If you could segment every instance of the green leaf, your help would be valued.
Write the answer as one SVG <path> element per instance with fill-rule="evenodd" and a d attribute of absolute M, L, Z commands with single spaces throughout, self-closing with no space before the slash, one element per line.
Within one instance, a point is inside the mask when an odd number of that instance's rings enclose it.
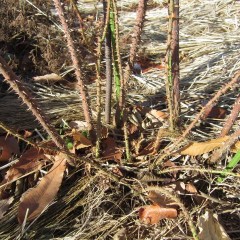
<path fill-rule="evenodd" d="M 217 182 L 219 182 L 219 183 L 223 181 L 226 176 L 227 175 L 223 173 L 231 172 L 235 167 L 236 167 L 240 160 L 240 150 L 239 150 L 230 161 L 227 166 L 223 172 L 220 176 L 219 178 L 218 176 Z"/>

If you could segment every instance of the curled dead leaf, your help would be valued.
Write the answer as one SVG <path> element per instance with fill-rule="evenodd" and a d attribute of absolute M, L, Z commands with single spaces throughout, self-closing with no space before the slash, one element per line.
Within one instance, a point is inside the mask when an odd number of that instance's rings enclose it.
<path fill-rule="evenodd" d="M 223 227 L 218 221 L 216 217 L 211 211 L 206 211 L 206 213 L 199 218 L 199 227 L 200 231 L 199 234 L 199 238 L 202 240 L 230 240 L 230 238 Z"/>
<path fill-rule="evenodd" d="M 159 191 L 149 191 L 148 196 L 148 197 L 155 205 L 159 205 L 160 207 L 164 207 L 164 208 L 172 206 L 171 207 L 177 208 L 178 206 L 173 200 L 160 193 Z"/>
<path fill-rule="evenodd" d="M 27 220 L 32 220 L 39 216 L 49 205 L 54 199 L 60 187 L 66 167 L 66 159 L 64 154 L 60 153 L 55 158 L 55 163 L 49 171 L 41 180 L 38 185 L 34 188 L 32 188 L 25 192 L 20 200 L 20 204 L 18 210 L 18 219 L 19 223 L 23 223 L 27 211 L 28 209 L 28 213 Z"/>
<path fill-rule="evenodd" d="M 18 141 L 12 136 L 1 136 L 0 139 L 0 161 L 6 161 L 10 159 L 13 154 L 18 154 L 20 153 Z"/>
<path fill-rule="evenodd" d="M 186 191 L 193 194 L 197 194 L 198 192 L 195 186 L 191 183 L 187 183 L 185 186 Z"/>
<path fill-rule="evenodd" d="M 163 122 L 166 118 L 167 120 L 168 114 L 159 110 L 151 109 L 153 110 L 149 110 L 151 111 L 145 115 L 154 122 L 159 122 L 157 121 Z"/>
<path fill-rule="evenodd" d="M 88 147 L 92 145 L 91 141 L 87 138 L 80 132 L 74 129 L 72 129 L 72 136 L 74 141 L 74 145 L 75 149 L 79 150 L 80 149 Z"/>
<path fill-rule="evenodd" d="M 177 210 L 173 208 L 163 208 L 158 205 L 147 205 L 139 209 L 139 216 L 140 220 L 146 224 L 157 224 L 161 219 L 170 218 L 176 218 L 178 215 Z"/>
<path fill-rule="evenodd" d="M 114 161 L 120 162 L 122 158 L 122 151 L 117 146 L 114 138 L 109 137 L 107 138 L 102 140 L 103 149 L 102 152 L 102 159 L 107 160 L 116 160 Z"/>
<path fill-rule="evenodd" d="M 33 80 L 39 82 L 48 82 L 50 83 L 62 81 L 64 79 L 61 76 L 55 73 L 50 73 L 52 74 L 41 75 L 43 76 L 37 76 L 33 77 Z"/>
<path fill-rule="evenodd" d="M 10 198 L 2 200 L 0 200 L 0 220 L 4 215 L 5 213 L 8 209 L 11 203 L 12 203 L 14 199 L 15 198 L 11 197 Z"/>
<path fill-rule="evenodd" d="M 14 181 L 18 179 L 21 176 L 25 174 L 33 171 L 40 170 L 45 162 L 40 160 L 43 160 L 45 157 L 43 150 L 40 150 L 32 147 L 25 152 L 23 154 L 19 159 L 19 161 L 10 168 L 7 172 L 4 179 L 3 183 Z"/>

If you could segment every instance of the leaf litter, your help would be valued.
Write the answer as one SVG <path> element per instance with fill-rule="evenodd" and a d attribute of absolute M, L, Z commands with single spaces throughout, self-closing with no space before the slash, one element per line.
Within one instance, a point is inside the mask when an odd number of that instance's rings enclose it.
<path fill-rule="evenodd" d="M 172 201 L 158 193 L 153 196 L 135 195 L 128 189 L 113 183 L 107 177 L 96 170 L 96 175 L 90 170 L 87 177 L 79 170 L 83 166 L 78 162 L 77 172 L 72 172 L 62 180 L 66 168 L 64 160 L 56 169 L 56 159 L 54 164 L 48 172 L 40 171 L 43 176 L 36 187 L 28 190 L 22 196 L 18 212 L 18 218 L 21 223 L 26 216 L 30 221 L 37 217 L 37 224 L 33 224 L 28 232 L 31 238 L 40 239 L 42 229 L 47 230 L 44 234 L 45 240 L 53 237 L 71 237 L 75 235 L 75 239 L 106 239 L 112 236 L 122 228 L 130 239 L 146 239 L 149 234 L 155 239 L 175 236 L 181 239 L 187 239 L 191 234 L 185 224 L 187 220 L 183 211 L 171 207 Z M 122 150 L 121 139 L 116 142 L 116 136 L 106 136 L 103 140 L 102 164 L 110 171 L 120 171 L 119 175 L 126 178 L 139 189 L 143 189 L 150 185 L 172 185 L 167 191 L 175 190 L 181 198 L 189 213 L 201 221 L 198 229 L 199 237 L 204 239 L 220 233 L 224 236 L 225 230 L 219 226 L 218 220 L 210 215 L 203 220 L 199 216 L 203 209 L 213 208 L 222 220 L 224 226 L 231 234 L 233 239 L 238 233 L 234 220 L 230 227 L 226 218 L 231 211 L 231 218 L 236 217 L 239 204 L 238 195 L 239 191 L 238 178 L 231 177 L 226 174 L 222 185 L 216 182 L 216 175 L 192 171 L 171 171 L 175 175 L 169 174 L 161 175 L 161 166 L 157 168 L 159 174 L 151 174 L 148 164 L 156 157 L 154 153 L 154 143 L 159 126 L 165 128 L 167 116 L 162 110 L 165 104 L 165 97 L 163 92 L 164 72 L 162 68 L 155 68 L 150 65 L 143 68 L 153 68 L 143 72 L 139 79 L 133 76 L 134 85 L 129 94 L 129 103 L 134 105 L 139 104 L 152 110 L 140 112 L 141 118 L 133 111 L 136 129 L 130 130 L 135 135 L 131 137 L 139 143 L 143 138 L 150 145 L 143 145 L 142 154 L 151 156 L 132 163 L 125 163 L 125 156 Z M 238 54 L 233 48 L 237 47 L 236 36 L 239 30 L 236 19 L 238 7 L 234 1 L 218 1 L 210 2 L 183 1 L 180 8 L 182 12 L 181 48 L 183 57 L 182 66 L 182 89 L 183 116 L 184 122 L 189 122 L 194 114 L 201 108 L 205 99 L 209 97 L 219 86 L 225 82 L 234 70 L 239 69 Z M 191 138 L 179 149 L 175 149 L 175 156 L 168 156 L 167 160 L 178 166 L 187 166 L 209 168 L 202 155 L 212 152 L 223 144 L 227 138 L 218 139 L 220 119 L 225 116 L 225 109 L 231 105 L 232 95 L 227 95 L 220 100 L 224 107 L 215 107 L 215 111 L 205 115 L 204 122 L 199 124 L 192 132 Z M 82 115 L 78 113 L 79 103 L 75 92 L 57 85 L 49 87 L 43 84 L 30 84 L 28 88 L 37 90 L 37 95 L 45 111 L 54 119 L 60 119 L 63 113 L 69 120 L 82 119 Z M 150 8 L 148 14 L 149 22 L 146 23 L 142 46 L 140 47 L 139 56 L 146 54 L 154 56 L 157 52 L 163 55 L 165 50 L 165 42 L 156 40 L 154 36 L 158 33 L 161 38 L 165 33 L 166 23 L 164 3 L 160 1 L 161 8 Z M 8 233 L 17 236 L 16 227 L 11 219 L 16 218 L 16 207 L 14 211 L 4 212 L 4 230 L 0 228 L 4 239 L 9 239 Z M 125 12 L 124 17 L 120 18 L 122 25 L 121 33 L 123 37 L 128 34 L 134 13 L 129 6 L 128 2 L 122 1 L 121 6 L 129 7 L 131 11 Z M 78 132 L 73 139 L 77 147 L 83 152 L 81 157 L 85 157 L 91 144 L 87 138 Z M 156 154 L 163 155 L 165 147 L 175 139 L 174 135 L 167 133 L 161 139 L 161 144 Z M 13 165 L 9 170 L 14 172 L 13 176 L 8 179 L 16 180 L 23 173 L 19 170 L 26 164 L 19 158 L 19 165 Z M 34 165 L 38 158 L 38 152 L 34 158 L 28 158 L 25 173 L 29 172 L 31 168 L 39 173 L 39 169 L 42 165 Z M 196 206 L 192 195 L 200 191 L 204 192 L 206 199 Z M 21 127 L 25 130 L 36 124 L 23 114 Z M 139 181 L 137 177 L 139 172 L 150 173 L 150 180 Z M 6 150 L 5 162 L 13 155 L 19 155 L 19 151 Z M 238 141 L 226 156 L 225 165 L 232 151 L 239 151 Z M 17 105 L 16 100 L 6 99 L 10 109 Z M 164 227 L 139 225 L 139 219 L 148 224 L 159 224 Z M 161 23 L 160 33 L 152 27 L 160 24 L 159 17 L 165 21 Z M 76 123 L 81 131 L 86 129 L 83 122 Z M 57 95 L 61 97 L 63 105 L 55 101 Z M 205 231 L 205 225 L 216 230 Z M 85 3 L 84 7 L 93 6 L 92 2 Z M 90 95 L 95 96 L 94 83 Z M 141 208 L 139 218 L 135 209 Z M 164 168 L 174 169 L 174 165 L 165 166 Z M 224 200 L 225 204 L 216 204 L 219 200 Z M 180 189 L 176 180 L 182 180 Z M 154 202 L 150 205 L 145 205 L 148 200 Z M 47 209 L 54 199 L 58 200 Z M 174 219 L 160 221 L 169 217 Z M 7 118 L 4 111 L 2 117 Z M 13 119 L 15 127 L 17 120 Z M 224 29 L 226 36 L 221 33 Z M 57 195 L 58 190 L 60 194 L 59 199 Z M 230 45 L 230 50 L 225 48 Z M 142 95 L 143 89 L 146 94 Z"/>

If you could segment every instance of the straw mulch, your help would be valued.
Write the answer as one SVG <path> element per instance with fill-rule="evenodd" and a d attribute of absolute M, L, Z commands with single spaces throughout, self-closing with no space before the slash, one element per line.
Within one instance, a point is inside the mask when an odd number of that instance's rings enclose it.
<path fill-rule="evenodd" d="M 71 169 L 69 175 L 65 178 L 56 201 L 27 229 L 23 239 L 122 239 L 192 239 L 184 216 L 180 214 L 177 220 L 164 220 L 157 226 L 146 226 L 140 223 L 137 216 L 138 208 L 146 204 L 146 199 L 142 196 L 136 196 L 128 189 L 116 183 L 112 182 L 100 173 L 93 175 L 85 175 L 83 165 L 76 169 Z M 225 83 L 233 76 L 234 72 L 240 69 L 239 51 L 240 47 L 240 5 L 238 1 L 218 0 L 209 1 L 205 0 L 182 0 L 180 7 L 180 43 L 181 65 L 181 98 L 182 114 L 185 124 L 189 123 L 204 102 L 208 99 Z M 192 202 L 188 209 L 195 223 L 208 207 L 217 213 L 222 224 L 232 239 L 239 239 L 239 182 L 229 177 L 227 184 L 220 186 L 211 185 L 213 178 L 211 174 L 205 174 L 200 177 L 202 186 L 208 181 L 206 192 L 211 195 L 210 191 L 216 188 L 215 201 L 208 198 L 202 207 L 191 201 L 191 196 L 182 196 L 185 202 Z M 60 123 L 61 119 L 68 120 L 83 120 L 80 97 L 76 90 L 61 84 L 54 85 L 33 83 L 29 80 L 25 83 L 31 90 L 43 109 L 52 120 L 53 124 Z M 164 57 L 166 46 L 167 18 L 167 9 L 163 1 L 159 0 L 150 2 L 138 57 L 139 61 L 145 57 L 157 63 Z M 156 98 L 164 96 L 164 74 L 162 70 L 153 68 L 139 77 L 132 76 L 128 100 L 132 104 L 140 104 L 160 109 L 165 108 L 165 103 L 156 102 Z M 5 91 L 1 93 L 0 98 L 1 120 L 10 126 L 19 129 L 39 128 L 38 124 L 24 107 L 14 94 Z M 137 1 L 118 1 L 120 20 L 121 40 L 123 48 L 123 57 L 127 56 L 129 39 L 136 15 L 134 11 Z M 21 229 L 17 223 L 16 214 L 19 196 L 14 203 L 7 214 L 1 219 L 0 230 L 1 239 L 13 239 L 20 236 Z M 204 130 L 193 130 L 192 137 L 196 139 L 211 139 L 218 135 L 223 123 L 219 120 L 211 120 Z M 101 13 L 101 4 L 90 1 L 78 1 L 81 11 L 90 14 L 98 9 Z M 230 110 L 239 90 L 238 89 L 222 97 L 218 105 Z M 95 106 L 95 83 L 88 85 L 93 106 Z M 141 164 L 147 170 L 147 161 Z M 135 169 L 134 166 L 130 165 L 129 169 Z M 105 166 L 111 170 L 112 165 Z"/>

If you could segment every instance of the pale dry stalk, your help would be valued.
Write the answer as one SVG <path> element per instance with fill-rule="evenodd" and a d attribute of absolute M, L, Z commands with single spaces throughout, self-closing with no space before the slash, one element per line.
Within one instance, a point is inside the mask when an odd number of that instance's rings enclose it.
<path fill-rule="evenodd" d="M 75 71 L 75 73 L 78 83 L 77 85 L 79 89 L 80 95 L 81 93 L 83 112 L 84 110 L 84 115 L 90 135 L 92 134 L 93 130 L 92 118 L 91 113 L 90 107 L 88 102 L 87 91 L 82 75 L 80 68 L 80 65 L 77 56 L 74 44 L 69 31 L 68 26 L 65 19 L 63 9 L 60 0 L 53 0 L 63 28 L 67 40 L 67 44 L 72 61 Z"/>

